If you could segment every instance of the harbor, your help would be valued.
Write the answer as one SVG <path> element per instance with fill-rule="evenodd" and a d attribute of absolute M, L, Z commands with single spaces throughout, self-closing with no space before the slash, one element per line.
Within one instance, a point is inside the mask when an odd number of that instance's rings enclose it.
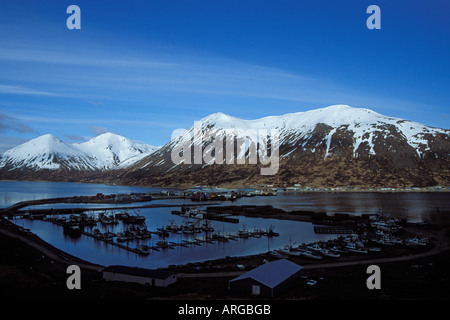
<path fill-rule="evenodd" d="M 202 262 L 190 263 L 186 265 L 171 266 L 167 269 L 186 274 L 186 277 L 195 277 L 196 273 L 201 272 L 204 277 L 209 273 L 228 272 L 242 270 L 249 270 L 267 262 L 282 259 L 287 259 L 303 266 L 306 270 L 333 267 L 358 265 L 368 263 L 394 262 L 412 259 L 415 257 L 428 256 L 447 248 L 445 230 L 426 223 L 409 223 L 390 217 L 385 217 L 377 215 L 373 215 L 351 233 L 342 233 L 333 238 L 326 240 L 299 242 L 291 239 L 283 246 L 258 254 L 232 258 L 230 257 Z M 335 229 L 324 229 L 334 233 Z"/>
<path fill-rule="evenodd" d="M 68 192 L 59 197 L 57 192 L 44 199 L 22 199 L 15 204 L 11 202 L 2 209 L 2 214 L 20 227 L 31 231 L 64 251 L 87 260 L 103 264 L 119 264 L 162 268 L 174 265 L 179 266 L 230 257 L 236 258 L 257 255 L 265 255 L 271 259 L 286 258 L 300 260 L 302 264 L 334 260 L 342 260 L 354 255 L 380 255 L 395 247 L 416 244 L 425 241 L 419 237 L 399 240 L 383 230 L 365 235 L 361 226 L 387 208 L 373 207 L 367 199 L 379 197 L 390 199 L 389 193 L 379 194 L 362 193 L 357 196 L 363 197 L 366 209 L 362 214 L 359 208 L 356 213 L 344 207 L 319 207 L 316 203 L 316 209 L 304 205 L 297 193 L 279 192 L 271 195 L 255 190 L 236 190 L 236 200 L 229 197 L 219 198 L 211 195 L 230 192 L 219 188 L 201 189 L 208 201 L 192 201 L 192 195 L 198 193 L 200 189 L 171 191 L 157 190 L 147 192 L 142 188 L 130 189 L 130 193 L 111 193 L 112 187 L 99 189 L 91 195 L 67 196 Z M 430 205 L 431 221 L 444 216 L 444 202 Z M 331 199 L 347 197 L 348 193 L 328 194 L 310 193 L 306 198 L 321 201 L 325 196 Z M 406 211 L 411 218 L 419 208 L 414 203 L 414 207 L 406 207 Z M 359 250 L 356 239 L 372 245 L 365 249 Z M 327 250 L 328 255 L 320 255 L 313 243 Z M 347 245 L 340 245 L 345 237 L 355 238 Z M 387 227 L 379 220 L 376 224 L 382 229 Z M 403 224 L 404 215 L 395 215 Z M 420 194 L 421 197 L 431 197 L 435 195 Z M 344 252 L 334 252 L 330 249 L 338 249 Z M 414 194 L 412 199 L 417 199 L 418 193 Z M 407 198 L 409 194 L 400 194 Z M 292 206 L 293 202 L 301 205 Z"/>
<path fill-rule="evenodd" d="M 65 235 L 75 239 L 82 236 L 86 236 L 109 245 L 140 255 L 147 255 L 152 251 L 170 250 L 179 247 L 188 248 L 194 246 L 201 246 L 205 244 L 225 243 L 244 239 L 265 237 L 270 238 L 279 236 L 272 225 L 264 229 L 260 228 L 248 229 L 244 227 L 234 232 L 225 232 L 221 230 L 217 230 L 211 225 L 211 221 L 235 224 L 239 222 L 239 218 L 233 218 L 222 214 L 218 214 L 184 206 L 179 211 L 173 210 L 172 214 L 179 215 L 182 219 L 178 224 L 171 218 L 166 225 L 150 230 L 146 223 L 146 216 L 140 215 L 137 209 L 95 210 L 71 210 L 69 215 L 67 211 L 61 211 L 53 210 L 49 215 L 42 211 L 25 211 L 20 215 L 16 214 L 14 219 L 49 222 L 61 227 Z"/>
<path fill-rule="evenodd" d="M 6 225 L 14 226 L 18 233 L 35 243 L 39 243 L 58 255 L 41 254 L 36 261 L 41 260 L 50 267 L 59 261 L 82 266 L 90 270 L 101 270 L 104 266 L 119 265 L 155 269 L 176 274 L 179 280 L 173 288 L 180 291 L 175 297 L 191 290 L 208 293 L 223 290 L 222 294 L 227 295 L 225 278 L 246 272 L 264 264 L 284 259 L 303 267 L 307 273 L 308 281 L 316 284 L 311 287 L 298 285 L 299 291 L 323 289 L 326 295 L 335 285 L 326 285 L 332 275 L 336 282 L 344 276 L 338 270 L 358 267 L 367 263 L 374 264 L 389 263 L 382 266 L 384 273 L 387 265 L 397 265 L 403 261 L 409 265 L 417 266 L 417 271 L 422 270 L 423 266 L 418 259 L 442 252 L 446 247 L 446 235 L 436 222 L 443 218 L 445 201 L 434 203 L 421 211 L 419 220 L 414 215 L 420 207 L 416 205 L 403 208 L 407 215 L 386 213 L 387 209 L 374 206 L 369 200 L 374 194 L 352 195 L 351 200 L 362 196 L 365 210 L 329 203 L 327 208 L 317 206 L 316 210 L 304 205 L 326 196 L 315 193 L 299 199 L 295 193 L 278 193 L 276 197 L 252 196 L 241 197 L 236 200 L 193 201 L 189 198 L 178 198 L 177 194 L 165 195 L 169 198 L 133 203 L 57 203 L 27 206 L 4 215 L 2 219 Z M 389 200 L 389 194 L 376 195 Z M 325 195 L 333 199 L 337 194 Z M 11 250 L 7 242 L 4 249 Z M 429 198 L 435 196 L 421 194 Z M 346 193 L 338 197 L 347 197 Z"/>
<path fill-rule="evenodd" d="M 65 211 L 54 210 L 48 215 L 41 211 L 23 211 L 21 216 L 16 215 L 14 219 L 21 221 L 41 221 L 59 226 L 64 235 L 76 241 L 83 236 L 92 239 L 96 242 L 123 250 L 141 257 L 151 256 L 155 253 L 161 254 L 165 257 L 172 257 L 171 252 L 178 248 L 177 256 L 185 250 L 186 257 L 197 248 L 206 246 L 205 255 L 219 245 L 227 253 L 226 245 L 232 247 L 234 243 L 244 243 L 248 241 L 248 247 L 257 249 L 248 253 L 264 255 L 273 259 L 300 259 L 307 261 L 335 260 L 354 255 L 373 255 L 393 246 L 427 247 L 429 238 L 404 232 L 407 221 L 371 214 L 354 216 L 341 213 L 330 215 L 313 215 L 315 223 L 304 223 L 317 237 L 322 236 L 320 241 L 310 241 L 314 236 L 308 236 L 309 241 L 299 242 L 300 237 L 292 239 L 296 232 L 283 235 L 283 226 L 277 231 L 271 221 L 281 221 L 259 217 L 259 225 L 249 228 L 244 223 L 254 218 L 235 215 L 239 212 L 249 212 L 253 214 L 259 210 L 262 215 L 275 212 L 279 214 L 280 210 L 265 206 L 224 206 L 220 207 L 210 206 L 203 207 L 183 205 L 173 210 L 175 206 L 162 205 L 151 209 L 120 208 L 112 209 L 79 210 L 80 213 L 69 214 Z M 154 215 L 142 214 L 139 210 L 164 210 L 165 222 L 161 215 L 157 224 L 153 223 Z M 187 259 L 184 264 L 194 264 L 195 258 Z M 273 242 L 274 237 L 285 240 Z M 292 224 L 302 222 L 285 221 Z M 175 263 L 176 266 L 184 263 Z"/>

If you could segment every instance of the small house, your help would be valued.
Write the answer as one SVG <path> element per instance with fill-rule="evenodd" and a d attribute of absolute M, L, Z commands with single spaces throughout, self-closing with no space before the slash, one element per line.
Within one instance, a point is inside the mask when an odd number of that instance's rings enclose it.
<path fill-rule="evenodd" d="M 108 267 L 103 270 L 103 279 L 109 281 L 115 281 L 134 282 L 150 286 L 165 287 L 176 282 L 177 278 L 176 274 L 169 272 L 161 270 L 147 269 L 135 267 L 131 267 L 118 265 L 113 265 Z"/>
<path fill-rule="evenodd" d="M 286 259 L 282 259 L 267 263 L 266 263 L 229 281 L 229 290 L 263 296 L 273 297 L 278 295 L 295 283 L 298 278 L 303 275 L 303 268 L 300 266 Z"/>

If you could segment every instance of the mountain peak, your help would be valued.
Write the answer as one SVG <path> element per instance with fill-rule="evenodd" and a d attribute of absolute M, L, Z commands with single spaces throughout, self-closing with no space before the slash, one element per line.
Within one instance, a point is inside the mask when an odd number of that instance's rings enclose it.
<path fill-rule="evenodd" d="M 56 136 L 52 134 L 45 134 L 31 140 L 30 141 L 42 142 L 57 143 L 63 143 L 63 141 Z"/>
<path fill-rule="evenodd" d="M 334 110 L 351 109 L 360 109 L 358 108 L 352 107 L 348 105 L 339 104 L 337 105 L 332 105 L 316 110 Z"/>
<path fill-rule="evenodd" d="M 222 112 L 217 112 L 207 116 L 200 120 L 203 122 L 216 122 L 231 121 L 234 119 L 238 119 Z"/>
<path fill-rule="evenodd" d="M 97 144 L 99 143 L 107 145 L 110 144 L 119 143 L 124 141 L 128 142 L 128 141 L 132 142 L 129 139 L 121 135 L 110 132 L 106 132 L 106 133 L 101 134 L 85 142 L 79 144 L 77 145 L 92 144 Z"/>
<path fill-rule="evenodd" d="M 272 128 L 298 130 L 302 128 L 305 130 L 312 130 L 317 124 L 322 123 L 334 127 L 348 124 L 353 125 L 362 123 L 367 124 L 372 124 L 389 119 L 390 120 L 402 120 L 387 117 L 365 108 L 358 108 L 347 105 L 340 104 L 302 112 L 298 112 L 275 116 L 268 116 L 258 119 L 248 120 L 234 117 L 222 112 L 216 112 L 200 120 L 205 125 L 212 125 L 217 129 L 221 128 L 260 129 L 268 129 Z"/>
<path fill-rule="evenodd" d="M 101 138 L 123 138 L 127 139 L 123 136 L 115 133 L 110 132 L 107 132 L 103 133 L 99 135 L 92 139 Z"/>
<path fill-rule="evenodd" d="M 45 134 L 33 139 L 28 141 L 5 152 L 4 154 L 8 154 L 11 151 L 16 150 L 13 152 L 20 152 L 25 150 L 32 153 L 72 153 L 71 146 L 64 142 L 53 134 Z"/>
<path fill-rule="evenodd" d="M 117 168 L 122 165 L 131 164 L 158 149 L 152 146 L 135 142 L 120 135 L 109 132 L 100 135 L 88 141 L 81 143 L 68 144 L 52 134 L 45 134 L 15 147 L 3 153 L 0 163 L 0 168 L 6 166 L 14 168 L 24 167 L 46 169 L 56 169 L 99 170 L 112 169 Z"/>

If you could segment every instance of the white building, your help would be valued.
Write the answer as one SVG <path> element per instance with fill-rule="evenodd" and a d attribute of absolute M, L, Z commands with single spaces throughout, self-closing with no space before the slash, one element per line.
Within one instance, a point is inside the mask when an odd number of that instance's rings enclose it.
<path fill-rule="evenodd" d="M 160 270 L 156 270 L 133 267 L 124 266 L 118 265 L 114 265 L 108 267 L 103 270 L 103 279 L 109 281 L 115 281 L 134 282 L 150 286 L 165 287 L 176 282 L 177 278 L 176 274 L 169 272 Z"/>

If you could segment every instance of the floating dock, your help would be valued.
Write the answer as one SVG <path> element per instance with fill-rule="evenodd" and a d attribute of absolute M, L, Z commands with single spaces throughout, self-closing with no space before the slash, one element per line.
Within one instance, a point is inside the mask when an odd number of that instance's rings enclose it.
<path fill-rule="evenodd" d="M 222 214 L 208 213 L 204 213 L 203 215 L 203 219 L 213 220 L 218 221 L 232 223 L 239 223 L 239 219 L 237 218 L 233 218 L 228 216 L 230 215 Z"/>
<path fill-rule="evenodd" d="M 352 228 L 344 226 L 314 226 L 314 232 L 320 234 L 351 234 L 355 233 L 355 230 Z"/>
<path fill-rule="evenodd" d="M 156 241 L 154 245 L 149 246 L 140 244 L 136 247 L 127 246 L 130 241 L 139 241 L 139 238 L 135 238 L 126 240 L 121 243 L 117 241 L 117 235 L 113 234 L 116 239 L 115 241 L 112 237 L 105 237 L 103 233 L 89 232 L 83 229 L 86 226 L 57 221 L 58 220 L 48 220 L 46 221 L 51 222 L 63 227 L 65 232 L 70 236 L 77 237 L 84 235 L 128 251 L 138 254 L 147 255 L 151 250 L 156 251 L 167 249 L 173 249 L 176 247 L 200 246 L 204 244 L 213 244 L 221 242 L 227 242 L 231 240 L 236 241 L 240 239 L 247 239 L 252 237 L 259 238 L 263 236 L 270 237 L 278 236 L 279 234 L 275 232 L 274 233 L 271 227 L 268 231 L 258 230 L 241 230 L 235 233 L 223 234 L 204 231 L 204 234 L 202 238 L 198 238 L 182 239 L 180 242 L 166 241 L 165 238 L 160 236 L 158 241 Z M 159 234 L 155 231 L 148 230 L 145 232 L 152 234 Z M 145 246 L 145 250 L 141 249 Z"/>
<path fill-rule="evenodd" d="M 183 247 L 187 248 L 192 245 L 196 246 L 200 246 L 206 243 L 210 244 L 214 244 L 218 242 L 227 242 L 231 240 L 237 241 L 239 239 L 247 239 L 251 237 L 261 237 L 261 235 L 255 233 L 249 232 L 245 235 L 234 234 L 206 237 L 202 239 L 196 238 L 189 240 L 185 239 L 179 242 L 161 240 L 162 244 L 158 244 L 159 240 L 155 245 L 147 246 L 145 247 L 149 250 L 158 251 L 165 249 L 173 249 L 176 247 Z M 99 237 L 92 233 L 84 231 L 81 231 L 81 234 L 91 237 L 95 239 L 135 253 L 138 254 L 143 254 L 141 250 L 137 246 L 136 248 L 125 245 L 112 240 L 109 240 Z"/>

